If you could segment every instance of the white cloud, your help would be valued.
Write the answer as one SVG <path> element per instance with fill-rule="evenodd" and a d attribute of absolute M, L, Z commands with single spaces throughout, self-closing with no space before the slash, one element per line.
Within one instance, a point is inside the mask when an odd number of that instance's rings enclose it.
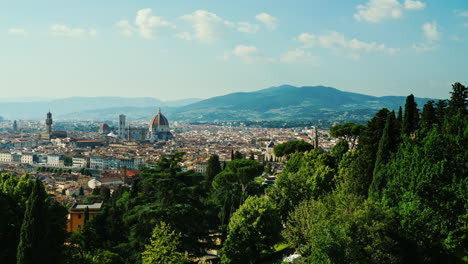
<path fill-rule="evenodd" d="M 231 51 L 225 52 L 221 59 L 225 60 L 229 60 L 232 56 L 236 57 L 247 63 L 264 62 L 262 63 L 274 62 L 275 60 L 274 58 L 268 57 L 263 55 L 255 46 L 238 45 Z"/>
<path fill-rule="evenodd" d="M 176 36 L 177 37 L 181 39 L 188 40 L 192 40 L 192 37 L 190 33 L 186 32 L 179 32 L 181 33 L 177 33 Z"/>
<path fill-rule="evenodd" d="M 441 34 L 439 30 L 438 31 L 438 26 L 436 22 L 435 21 L 431 23 L 428 23 L 430 22 L 424 24 L 422 27 L 424 35 L 426 39 L 429 43 L 435 41 L 440 40 L 441 36 Z"/>
<path fill-rule="evenodd" d="M 209 12 L 205 10 L 197 10 L 191 14 L 183 15 L 181 18 L 184 20 L 191 22 L 194 30 L 193 37 L 198 40 L 204 42 L 212 42 L 218 39 L 221 31 L 221 26 L 228 26 L 232 24 L 231 22 L 223 20 L 223 19 L 214 13 Z"/>
<path fill-rule="evenodd" d="M 56 36 L 73 37 L 95 36 L 97 35 L 97 31 L 96 30 L 92 28 L 88 30 L 87 29 L 77 28 L 72 28 L 66 25 L 62 24 L 52 24 L 50 28 L 52 34 Z"/>
<path fill-rule="evenodd" d="M 116 23 L 116 26 L 120 28 L 123 35 L 130 36 L 136 33 L 140 34 L 144 38 L 150 39 L 154 37 L 154 30 L 157 28 L 161 28 L 166 27 L 175 28 L 175 25 L 161 17 L 152 15 L 152 8 L 147 8 L 136 11 L 137 13 L 134 24 L 133 26 L 129 21 L 125 20 L 120 21 Z"/>
<path fill-rule="evenodd" d="M 134 32 L 134 28 L 133 27 L 128 21 L 124 20 L 117 22 L 116 25 L 118 27 L 121 29 L 121 33 L 126 36 L 132 36 Z"/>
<path fill-rule="evenodd" d="M 452 35 L 451 38 L 452 41 L 458 41 L 461 39 L 456 35 Z"/>
<path fill-rule="evenodd" d="M 454 10 L 455 13 L 459 16 L 464 17 L 468 17 L 468 10 Z"/>
<path fill-rule="evenodd" d="M 23 35 L 23 36 L 28 34 L 27 30 L 26 30 L 23 28 L 11 28 L 7 31 L 11 34 L 19 35 Z"/>
<path fill-rule="evenodd" d="M 433 45 L 429 43 L 416 43 L 412 45 L 412 47 L 415 51 L 420 52 L 426 52 L 433 51 L 437 49 L 437 46 Z"/>
<path fill-rule="evenodd" d="M 377 23 L 382 21 L 387 18 L 396 19 L 402 17 L 404 10 L 421 10 L 425 8 L 426 4 L 420 1 L 409 0 L 405 0 L 404 4 L 402 4 L 397 0 L 369 0 L 369 2 L 364 5 L 357 5 L 357 14 L 354 14 L 354 18 L 359 21 L 363 21 L 362 20 L 373 23 Z"/>
<path fill-rule="evenodd" d="M 399 52 L 399 49 L 386 47 L 384 44 L 378 44 L 374 42 L 366 42 L 355 39 L 348 39 L 341 33 L 332 31 L 327 34 L 321 35 L 315 35 L 307 33 L 303 33 L 297 37 L 298 41 L 303 43 L 305 48 L 319 47 L 331 50 L 338 55 L 343 55 L 349 58 L 354 59 L 359 59 L 362 53 L 379 53 L 394 54 Z"/>
<path fill-rule="evenodd" d="M 406 0 L 405 1 L 404 5 L 405 9 L 412 10 L 421 10 L 425 8 L 426 6 L 426 4 L 420 1 Z"/>
<path fill-rule="evenodd" d="M 466 23 L 463 24 L 464 27 L 468 27 L 468 22 Z"/>
<path fill-rule="evenodd" d="M 432 23 L 428 22 L 428 23 L 423 24 L 422 28 L 425 41 L 420 43 L 416 43 L 412 45 L 412 47 L 415 51 L 420 52 L 427 52 L 435 50 L 439 47 L 433 43 L 439 40 L 440 40 L 442 34 L 438 29 L 437 23 L 434 20 Z M 454 36 L 451 40 L 455 40 Z M 458 39 L 457 35 L 456 38 Z"/>
<path fill-rule="evenodd" d="M 307 52 L 301 49 L 294 49 L 296 50 L 291 50 L 287 52 L 281 56 L 281 61 L 285 63 L 291 63 L 289 64 L 298 63 L 318 63 L 319 61 L 319 57 L 315 56 L 314 56 L 309 52 Z"/>
<path fill-rule="evenodd" d="M 253 34 L 257 32 L 259 29 L 259 25 L 255 24 L 252 24 L 248 22 L 238 22 L 237 25 L 237 30 L 240 32 Z"/>
<path fill-rule="evenodd" d="M 269 14 L 265 13 L 261 13 L 257 15 L 256 16 L 255 18 L 266 26 L 269 30 L 273 30 L 276 29 L 277 25 L 277 18 Z"/>

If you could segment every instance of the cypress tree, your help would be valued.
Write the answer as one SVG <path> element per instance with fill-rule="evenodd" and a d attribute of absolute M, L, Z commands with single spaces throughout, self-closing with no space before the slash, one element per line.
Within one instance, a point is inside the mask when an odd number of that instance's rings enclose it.
<path fill-rule="evenodd" d="M 398 112 L 397 118 L 397 122 L 401 125 L 401 124 L 403 120 L 402 108 L 400 105 Z"/>
<path fill-rule="evenodd" d="M 406 135 L 408 135 L 412 133 L 419 128 L 419 110 L 412 94 L 406 98 L 404 117 L 403 115 L 402 133 Z"/>
<path fill-rule="evenodd" d="M 424 105 L 423 110 L 421 116 L 421 127 L 429 130 L 430 129 L 431 129 L 433 124 L 437 123 L 436 112 L 434 106 L 433 107 L 434 101 L 429 101 Z"/>
<path fill-rule="evenodd" d="M 441 125 L 443 124 L 443 122 L 447 109 L 447 101 L 445 100 L 439 100 L 436 104 L 435 113 L 437 121 L 438 124 Z"/>
<path fill-rule="evenodd" d="M 468 113 L 467 112 L 467 100 L 468 90 L 465 86 L 458 82 L 452 85 L 453 89 L 452 93 L 451 97 L 449 101 L 449 110 L 450 114 L 455 115 L 460 110 L 464 114 Z"/>
<path fill-rule="evenodd" d="M 47 210 L 45 202 L 46 198 L 46 194 L 42 183 L 36 179 L 34 187 L 28 199 L 20 233 L 20 241 L 17 250 L 17 264 L 42 263 L 47 263 L 46 259 L 47 251 L 43 248 L 45 237 L 47 231 L 45 210 Z"/>
<path fill-rule="evenodd" d="M 87 205 L 84 211 L 84 224 L 86 224 L 89 220 L 89 209 Z"/>
<path fill-rule="evenodd" d="M 213 154 L 208 160 L 208 164 L 206 172 L 210 185 L 215 176 L 221 172 L 222 170 L 220 165 L 219 156 L 215 154 Z"/>
<path fill-rule="evenodd" d="M 390 114 L 387 118 L 384 130 L 381 138 L 379 142 L 379 146 L 376 158 L 373 174 L 373 179 L 371 184 L 369 188 L 369 194 L 370 198 L 377 199 L 380 195 L 380 193 L 385 185 L 386 181 L 383 174 L 382 170 L 386 163 L 390 160 L 391 152 L 396 148 L 395 143 L 394 135 L 392 135 L 392 127 L 395 122 L 394 114 Z"/>

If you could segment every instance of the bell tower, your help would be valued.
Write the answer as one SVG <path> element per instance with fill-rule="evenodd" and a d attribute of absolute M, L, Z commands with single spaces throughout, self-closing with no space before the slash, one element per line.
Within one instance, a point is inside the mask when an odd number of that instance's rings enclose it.
<path fill-rule="evenodd" d="M 47 117 L 45 122 L 46 124 L 46 133 L 50 135 L 52 131 L 52 126 L 53 122 L 52 115 L 49 110 L 48 114 L 47 112 Z"/>

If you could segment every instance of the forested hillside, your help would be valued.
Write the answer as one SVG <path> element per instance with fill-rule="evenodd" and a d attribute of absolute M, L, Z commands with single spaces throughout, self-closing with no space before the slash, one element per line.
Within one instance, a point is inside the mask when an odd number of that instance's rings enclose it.
<path fill-rule="evenodd" d="M 413 95 L 408 96 L 405 105 L 396 113 L 385 108 L 380 110 L 365 126 L 339 125 L 333 129 L 342 139 L 330 153 L 301 144 L 278 145 L 275 152 L 287 159 L 285 169 L 280 173 L 274 185 L 266 188 L 259 179 L 264 171 L 270 173 L 271 167 L 240 156 L 221 167 L 216 155 L 210 159 L 207 175 L 182 171 L 179 165 L 184 153 L 177 153 L 161 158 L 153 169 L 146 168 L 131 187 L 123 187 L 108 197 L 94 197 L 105 201 L 104 209 L 84 226 L 82 230 L 67 236 L 65 232 L 66 209 L 48 198 L 41 183 L 25 175 L 19 180 L 4 173 L 0 179 L 0 236 L 1 240 L 0 257 L 3 263 L 190 263 L 205 255 L 208 249 L 218 250 L 220 263 L 257 263 L 280 256 L 284 249 L 290 249 L 302 255 L 296 263 L 468 263 L 468 131 L 467 88 L 456 82 L 449 100 L 429 101 L 423 107 L 417 105 Z"/>

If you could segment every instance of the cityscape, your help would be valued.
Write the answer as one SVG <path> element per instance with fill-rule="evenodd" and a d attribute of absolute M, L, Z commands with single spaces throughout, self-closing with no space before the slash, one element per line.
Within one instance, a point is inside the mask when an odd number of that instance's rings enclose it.
<path fill-rule="evenodd" d="M 468 1 L 380 0 L 215 1 L 211 0 L 157 1 L 118 1 L 6 0 L 0 2 L 0 192 L 0 264 L 298 264 L 385 264 L 468 263 L 468 67 Z"/>

